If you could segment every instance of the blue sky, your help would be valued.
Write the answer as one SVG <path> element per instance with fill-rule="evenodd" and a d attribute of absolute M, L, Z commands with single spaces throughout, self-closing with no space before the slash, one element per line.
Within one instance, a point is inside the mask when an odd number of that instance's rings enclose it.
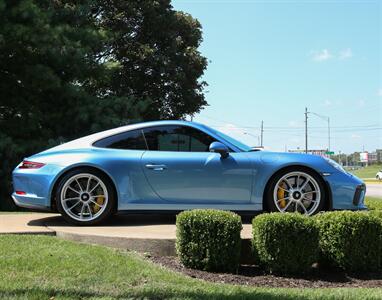
<path fill-rule="evenodd" d="M 332 128 L 332 150 L 348 153 L 365 150 L 372 151 L 382 146 L 382 1 L 327 1 L 271 1 L 177 0 L 173 2 L 174 8 L 189 13 L 200 21 L 203 27 L 203 42 L 199 50 L 211 61 L 203 78 L 209 85 L 206 89 L 206 99 L 210 105 L 193 119 L 219 129 L 251 145 L 257 145 L 261 120 L 265 123 L 264 142 L 267 149 L 274 150 L 304 148 L 304 115 L 305 105 L 311 111 L 331 118 Z M 322 149 L 328 147 L 327 122 L 314 115 L 309 116 L 309 148 Z"/>

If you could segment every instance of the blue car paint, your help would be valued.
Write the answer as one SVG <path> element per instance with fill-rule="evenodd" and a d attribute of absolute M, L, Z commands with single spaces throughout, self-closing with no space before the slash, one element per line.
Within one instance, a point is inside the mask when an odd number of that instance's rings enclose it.
<path fill-rule="evenodd" d="M 364 183 L 355 176 L 340 171 L 319 156 L 291 153 L 257 152 L 245 152 L 231 141 L 226 140 L 214 130 L 200 124 L 182 121 L 156 121 L 130 125 L 95 134 L 46 150 L 27 159 L 47 164 L 39 169 L 15 169 L 13 173 L 14 191 L 26 191 L 27 195 L 12 195 L 17 205 L 29 208 L 50 210 L 54 187 L 61 175 L 76 167 L 87 166 L 99 169 L 108 174 L 116 188 L 118 201 L 118 210 L 179 210 L 200 207 L 209 207 L 234 210 L 262 210 L 265 188 L 270 179 L 277 171 L 290 166 L 306 166 L 321 174 L 331 174 L 323 177 L 327 183 L 332 194 L 332 209 L 366 209 L 363 199 L 357 207 L 352 202 L 357 186 Z M 193 127 L 205 132 L 226 145 L 232 150 L 228 158 L 222 159 L 218 153 L 202 152 L 172 152 L 97 148 L 92 146 L 93 142 L 111 135 L 134 129 L 163 125 L 180 125 Z M 163 164 L 167 167 L 162 170 L 147 169 L 148 164 Z"/>

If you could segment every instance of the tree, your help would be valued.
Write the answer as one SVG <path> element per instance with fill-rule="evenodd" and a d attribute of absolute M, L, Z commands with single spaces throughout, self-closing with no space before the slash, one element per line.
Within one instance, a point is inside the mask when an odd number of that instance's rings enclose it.
<path fill-rule="evenodd" d="M 104 0 L 99 2 L 97 14 L 100 20 L 99 24 L 104 30 L 112 33 L 108 42 L 104 56 L 107 60 L 115 62 L 109 87 L 116 96 L 132 94 L 137 98 L 151 98 L 153 102 L 144 114 L 144 119 L 178 119 L 199 112 L 201 108 L 207 104 L 204 98 L 203 89 L 206 84 L 204 81 L 199 81 L 207 65 L 207 60 L 197 50 L 202 40 L 200 23 L 189 15 L 182 12 L 174 11 L 169 0 L 154 1 L 150 0 L 134 1 Z"/>
<path fill-rule="evenodd" d="M 11 201 L 5 202 L 11 192 L 11 170 L 25 157 L 57 144 L 98 131 L 144 119 L 181 118 L 199 111 L 206 103 L 202 92 L 205 83 L 198 80 L 206 67 L 206 59 L 196 50 L 201 41 L 200 24 L 190 16 L 173 10 L 169 1 L 98 1 L 84 0 L 80 1 L 40 0 L 0 0 L 0 209 L 9 208 Z"/>

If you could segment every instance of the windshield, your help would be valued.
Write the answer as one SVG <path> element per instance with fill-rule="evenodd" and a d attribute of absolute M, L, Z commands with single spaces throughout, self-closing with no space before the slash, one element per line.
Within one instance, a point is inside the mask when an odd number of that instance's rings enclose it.
<path fill-rule="evenodd" d="M 227 135 L 221 132 L 216 130 L 209 127 L 209 130 L 216 134 L 216 135 L 220 137 L 229 143 L 238 148 L 242 151 L 245 152 L 252 151 L 253 149 L 249 146 Z"/>

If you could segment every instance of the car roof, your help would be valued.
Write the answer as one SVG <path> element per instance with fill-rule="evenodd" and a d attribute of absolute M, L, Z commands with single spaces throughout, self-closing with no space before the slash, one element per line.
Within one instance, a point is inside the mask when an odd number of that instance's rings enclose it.
<path fill-rule="evenodd" d="M 161 120 L 159 121 L 153 121 L 136 123 L 123 126 L 111 129 L 96 133 L 77 139 L 68 142 L 49 149 L 43 152 L 58 151 L 69 149 L 74 149 L 87 148 L 91 146 L 95 141 L 117 134 L 132 130 L 141 129 L 149 127 L 159 126 L 174 125 L 180 125 L 194 127 L 202 130 L 208 128 L 203 125 L 198 123 L 180 120 Z"/>

